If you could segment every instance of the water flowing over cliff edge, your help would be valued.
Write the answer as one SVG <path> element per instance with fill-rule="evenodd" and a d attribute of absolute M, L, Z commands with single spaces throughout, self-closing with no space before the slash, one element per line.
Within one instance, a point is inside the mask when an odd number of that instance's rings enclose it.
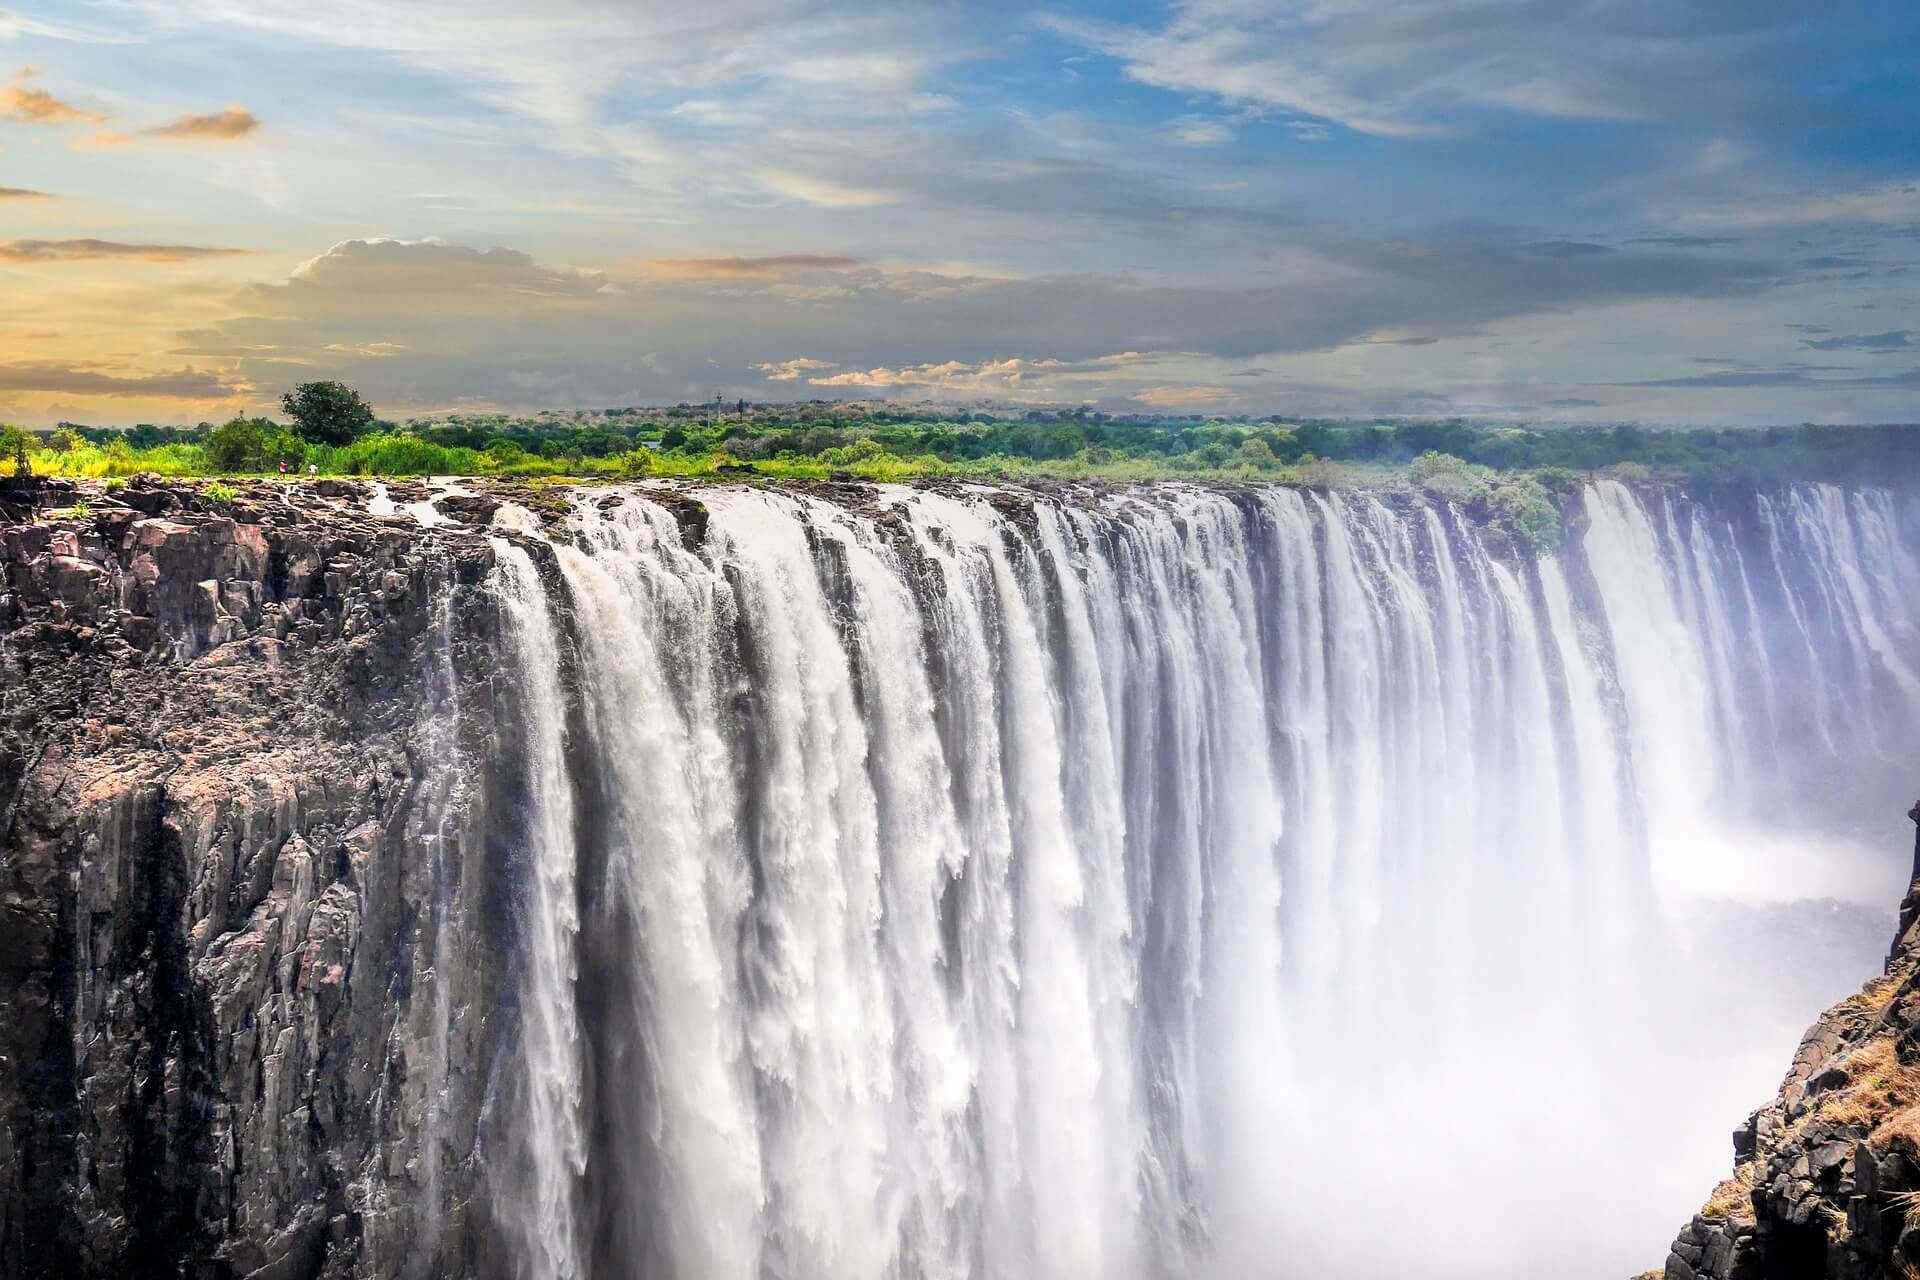
<path fill-rule="evenodd" d="M 10 1273 L 717 1277 L 1622 1275 L 1647 1258 L 1723 1166 L 1727 1124 L 1766 1094 L 1806 1018 L 1871 968 L 1905 872 L 1897 828 L 1920 714 L 1920 490 L 1812 486 L 1686 492 L 1595 483 L 1570 500 L 1561 552 L 1534 556 L 1438 502 L 1269 488 L 604 490 L 386 495 L 336 482 L 255 490 L 237 511 L 212 511 L 194 490 L 133 485 L 83 517 L 7 527 L 1 980 L 16 997 L 0 1027 L 0 1269 Z"/>

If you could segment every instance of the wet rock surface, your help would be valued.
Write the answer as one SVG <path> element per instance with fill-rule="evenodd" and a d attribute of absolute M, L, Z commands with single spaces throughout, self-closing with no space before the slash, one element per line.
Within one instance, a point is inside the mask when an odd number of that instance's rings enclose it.
<path fill-rule="evenodd" d="M 243 486 L 233 502 L 211 501 L 200 484 L 139 479 L 115 490 L 55 483 L 10 488 L 0 530 L 0 1194 L 0 1276 L 386 1276 L 487 1274 L 489 1253 L 476 1180 L 487 1076 L 506 1018 L 500 940 L 465 936 L 456 922 L 502 920 L 508 875 L 492 786 L 446 761 L 497 759 L 490 655 L 498 627 L 484 582 L 494 554 L 485 536 L 457 521 L 429 529 L 364 513 L 365 488 L 349 482 Z"/>
<path fill-rule="evenodd" d="M 1826 1012 L 1804 1037 L 1776 1100 L 1754 1113 L 1733 1135 L 1736 1169 L 1677 1237 L 1662 1271 L 1647 1274 L 1675 1280 L 1904 1280 L 1920 1273 L 1920 835 L 1917 830 L 1913 880 L 1900 910 L 1899 930 L 1883 976 Z M 1920 825 L 1920 805 L 1908 815 Z"/>

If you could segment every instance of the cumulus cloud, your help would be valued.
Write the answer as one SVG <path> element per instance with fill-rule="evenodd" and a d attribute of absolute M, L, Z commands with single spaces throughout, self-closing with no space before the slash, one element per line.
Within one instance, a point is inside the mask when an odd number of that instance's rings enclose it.
<path fill-rule="evenodd" d="M 815 371 L 834 367 L 834 362 L 803 358 L 793 358 L 779 361 L 754 363 L 751 367 L 765 374 L 769 382 L 791 382 Z"/>
<path fill-rule="evenodd" d="M 1065 369 L 1065 363 L 1056 359 L 1013 358 L 972 362 L 954 360 L 894 368 L 882 367 L 806 379 L 811 385 L 825 387 L 891 388 L 916 387 L 948 391 L 985 392 L 1021 389 L 1034 374 L 1054 373 Z"/>
<path fill-rule="evenodd" d="M 606 273 L 538 264 L 524 252 L 502 248 L 481 250 L 437 240 L 376 239 L 344 241 L 296 267 L 287 283 L 255 291 L 255 299 L 279 298 L 291 305 L 312 305 L 331 299 L 390 298 L 414 302 L 444 302 L 451 299 L 497 303 L 504 296 L 578 298 L 600 293 L 608 284 Z"/>
<path fill-rule="evenodd" d="M 1467 237 L 1433 241 L 1328 241 L 1282 278 L 1244 287 L 1155 285 L 1102 274 L 1008 277 L 890 268 L 823 255 L 704 259 L 610 282 L 602 272 L 547 265 L 511 248 L 483 250 L 436 241 L 368 240 L 338 244 L 276 283 L 244 289 L 230 318 L 187 335 L 186 350 L 268 384 L 296 364 L 306 376 L 344 376 L 394 410 L 474 401 L 514 406 L 631 404 L 707 397 L 721 384 L 742 393 L 805 387 L 860 392 L 908 389 L 1035 398 L 1124 397 L 1145 387 L 1209 383 L 1254 358 L 1327 350 L 1357 342 L 1425 342 L 1514 316 L 1648 298 L 1739 296 L 1769 280 L 1767 268 L 1728 257 L 1625 251 L 1603 256 L 1541 257 L 1519 240 Z M 405 349 L 393 359 L 367 359 L 369 336 Z M 1226 360 L 1232 365 L 1188 378 L 1188 371 Z M 729 382 L 715 368 L 750 375 Z"/>
<path fill-rule="evenodd" d="M 21 123 L 58 126 L 74 124 L 103 125 L 108 117 L 81 109 L 40 89 L 30 87 L 23 82 L 34 76 L 33 68 L 23 68 L 13 83 L 0 88 L 0 117 Z"/>
<path fill-rule="evenodd" d="M 241 139 L 255 132 L 261 125 L 255 114 L 240 106 L 233 105 L 218 113 L 199 115 L 189 114 L 181 116 L 169 124 L 144 131 L 150 136 L 168 139 L 229 141 Z"/>
<path fill-rule="evenodd" d="M 0 261 L 22 263 L 66 262 L 96 260 L 142 261 L 156 263 L 179 263 L 199 259 L 241 255 L 250 251 L 232 248 L 118 242 L 94 239 L 43 240 L 38 239 L 0 240 Z"/>

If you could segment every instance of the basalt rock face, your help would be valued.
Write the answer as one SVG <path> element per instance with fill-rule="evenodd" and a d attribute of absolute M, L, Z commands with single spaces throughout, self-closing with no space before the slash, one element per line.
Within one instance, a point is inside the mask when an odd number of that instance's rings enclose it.
<path fill-rule="evenodd" d="M 1920 1273 L 1920 832 L 1916 832 L 1914 879 L 1900 910 L 1899 931 L 1883 976 L 1826 1012 L 1805 1035 L 1778 1097 L 1734 1132 L 1735 1171 L 1677 1237 L 1664 1268 L 1666 1280 L 1902 1280 Z M 1920 805 L 1909 814 L 1920 825 Z"/>
<path fill-rule="evenodd" d="M 0 1195 L 0 1274 L 11 1276 L 230 1276 L 486 1274 L 487 1229 L 476 1184 L 488 1075 L 507 1019 L 499 939 L 476 936 L 505 910 L 500 789 L 443 762 L 511 759 L 512 715 L 493 715 L 492 673 L 497 611 L 483 586 L 494 552 L 477 530 L 368 517 L 361 491 L 337 482 L 251 492 L 216 505 L 194 486 L 136 482 L 64 515 L 45 511 L 75 498 L 48 486 L 4 495 L 9 519 L 39 506 L 42 518 L 0 526 Z"/>

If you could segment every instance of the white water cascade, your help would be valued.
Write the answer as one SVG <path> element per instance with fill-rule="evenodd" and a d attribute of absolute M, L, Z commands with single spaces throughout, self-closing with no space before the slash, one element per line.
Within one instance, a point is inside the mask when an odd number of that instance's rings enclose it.
<path fill-rule="evenodd" d="M 502 513 L 496 574 L 524 727 L 526 878 L 517 890 L 523 1152 L 497 1194 L 529 1277 L 671 1276 L 680 1280 L 1625 1275 L 1648 1267 L 1727 1164 L 1726 1131 L 1770 1092 L 1804 1022 L 1872 970 L 1904 872 L 1895 833 L 1920 727 L 1920 511 L 1914 494 L 1811 486 L 1691 497 L 1598 483 L 1573 499 L 1560 555 L 1519 553 L 1443 504 L 1272 488 L 1223 492 L 1173 485 L 1056 495 L 884 488 L 859 505 L 755 488 L 702 488 L 703 526 L 643 490 L 585 491 L 551 538 L 525 512 Z M 1741 968 L 1785 929 L 1822 939 L 1824 961 L 1792 983 Z"/>

